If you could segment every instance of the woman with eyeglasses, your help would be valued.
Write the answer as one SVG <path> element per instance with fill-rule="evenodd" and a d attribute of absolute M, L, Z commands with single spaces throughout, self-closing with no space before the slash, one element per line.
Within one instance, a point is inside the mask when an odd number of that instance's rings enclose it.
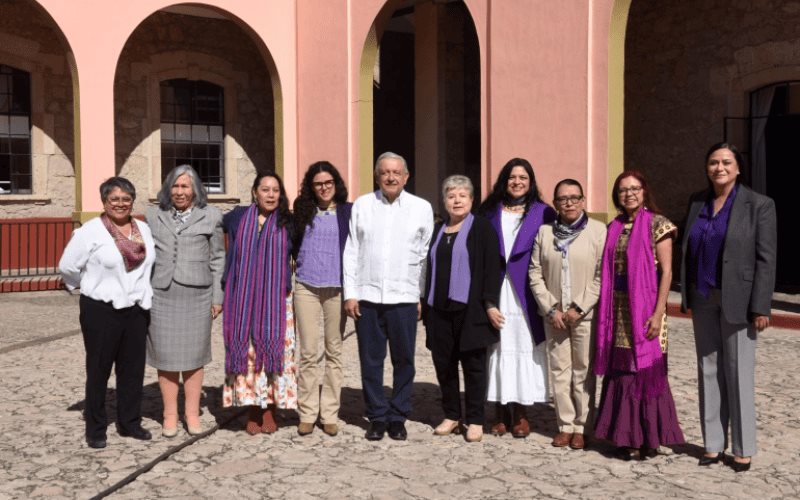
<path fill-rule="evenodd" d="M 681 270 L 682 309 L 691 309 L 698 366 L 701 423 L 705 452 L 699 460 L 700 467 L 720 463 L 727 447 L 729 426 L 733 457 L 730 466 L 737 472 L 748 471 L 756 451 L 756 417 L 754 392 L 756 335 L 769 326 L 772 298 L 775 283 L 777 238 L 775 204 L 773 200 L 757 193 L 738 182 L 743 157 L 734 145 L 719 142 L 708 150 L 705 165 L 709 188 L 693 195 L 690 202 L 683 244 L 683 264 Z"/>
<path fill-rule="evenodd" d="M 594 401 L 594 377 L 589 373 L 591 346 L 591 329 L 594 310 L 600 291 L 600 269 L 606 235 L 605 225 L 588 217 L 582 185 L 574 179 L 564 179 L 555 186 L 554 203 L 558 216 L 555 222 L 541 226 L 536 238 L 530 264 L 529 274 L 532 290 L 541 314 L 545 317 L 545 327 L 558 430 L 551 444 L 556 447 L 584 448 L 589 415 Z"/>
<path fill-rule="evenodd" d="M 116 426 L 120 436 L 141 440 L 151 440 L 151 433 L 141 426 L 141 404 L 145 362 L 145 342 L 153 293 L 150 280 L 155 254 L 155 247 L 148 225 L 133 218 L 131 214 L 136 195 L 134 184 L 122 177 L 113 177 L 100 184 L 100 194 L 104 212 L 75 230 L 59 262 L 59 268 L 66 286 L 70 291 L 80 287 L 80 322 L 86 354 L 85 362 L 86 374 L 84 420 L 86 444 L 92 448 L 105 448 L 107 443 L 105 400 L 109 376 L 114 366 L 116 378 L 117 415 Z"/>
<path fill-rule="evenodd" d="M 594 370 L 596 375 L 605 376 L 594 436 L 612 441 L 617 447 L 617 455 L 624 460 L 641 459 L 653 455 L 660 446 L 679 444 L 684 442 L 668 380 L 666 306 L 672 274 L 672 241 L 677 232 L 676 226 L 659 213 L 644 176 L 638 171 L 630 170 L 618 175 L 613 187 L 612 200 L 620 214 L 609 224 L 601 269 L 601 289 L 598 307 L 597 336 Z"/>
<path fill-rule="evenodd" d="M 342 256 L 348 235 L 352 204 L 347 202 L 348 192 L 343 180 L 337 169 L 328 161 L 319 161 L 309 167 L 302 181 L 300 194 L 294 203 L 295 226 L 297 230 L 294 302 L 300 353 L 298 385 L 298 410 L 300 418 L 298 432 L 301 436 L 311 434 L 318 419 L 325 433 L 334 437 L 338 432 L 338 417 L 343 378 L 342 363 L 342 343 L 346 317 L 343 313 L 342 294 Z M 323 324 L 324 351 L 320 353 L 320 316 Z M 323 357 L 325 361 L 320 393 L 320 361 Z"/>

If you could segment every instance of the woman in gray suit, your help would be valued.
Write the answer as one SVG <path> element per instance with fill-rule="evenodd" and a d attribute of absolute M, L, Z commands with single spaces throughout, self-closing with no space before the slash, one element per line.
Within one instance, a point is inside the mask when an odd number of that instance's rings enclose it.
<path fill-rule="evenodd" d="M 211 321 L 221 312 L 223 297 L 221 281 L 225 258 L 222 216 L 219 210 L 207 204 L 207 196 L 196 171 L 189 165 L 182 165 L 173 169 L 166 178 L 158 195 L 159 206 L 147 210 L 147 221 L 151 228 L 156 247 L 156 260 L 152 280 L 154 293 L 147 347 L 147 363 L 157 369 L 164 407 L 162 431 L 163 436 L 169 438 L 176 436 L 178 431 L 178 405 L 177 400 L 180 376 L 183 375 L 185 402 L 184 412 L 188 434 L 195 435 L 203 432 L 199 416 L 204 365 L 211 361 Z"/>
<path fill-rule="evenodd" d="M 692 310 L 698 365 L 701 422 L 705 451 L 699 462 L 700 467 L 720 462 L 727 445 L 728 428 L 730 423 L 734 457 L 731 466 L 737 473 L 749 470 L 752 456 L 756 453 L 755 433 L 754 374 L 756 334 L 768 327 L 775 276 L 777 239 L 775 206 L 773 200 L 739 184 L 739 178 L 742 156 L 734 145 L 719 142 L 710 148 L 705 163 L 709 188 L 691 197 L 682 247 L 683 251 L 681 274 L 683 311 Z"/>

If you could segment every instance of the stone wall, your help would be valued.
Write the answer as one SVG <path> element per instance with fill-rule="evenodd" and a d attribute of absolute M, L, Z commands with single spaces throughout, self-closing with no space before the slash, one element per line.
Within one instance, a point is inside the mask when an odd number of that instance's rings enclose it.
<path fill-rule="evenodd" d="M 56 217 L 70 216 L 75 207 L 73 105 L 73 93 L 71 73 L 58 29 L 51 20 L 28 0 L 3 0 L 0 4 L 0 63 L 31 73 L 31 100 L 33 193 L 29 195 L 0 195 L 0 218 Z"/>
<path fill-rule="evenodd" d="M 236 204 L 250 202 L 250 187 L 256 171 L 275 167 L 274 104 L 270 75 L 261 54 L 250 37 L 233 21 L 159 12 L 148 18 L 136 29 L 127 42 L 120 58 L 115 79 L 116 172 L 133 180 L 140 194 L 134 211 L 140 214 L 159 191 L 161 179 L 160 156 L 160 133 L 159 82 L 166 79 L 181 78 L 206 80 L 223 87 L 225 94 L 225 147 L 226 193 L 213 197 L 213 203 L 225 209 Z"/>
<path fill-rule="evenodd" d="M 631 6 L 627 30 L 625 60 L 625 168 L 634 168 L 644 171 L 665 214 L 677 222 L 683 217 L 689 194 L 706 186 L 703 161 L 709 145 L 724 139 L 724 118 L 749 116 L 749 92 L 768 84 L 800 78 L 800 2 L 775 0 L 742 1 L 718 0 L 679 0 L 668 2 L 634 0 Z M 742 149 L 749 149 L 741 137 L 732 137 Z"/>

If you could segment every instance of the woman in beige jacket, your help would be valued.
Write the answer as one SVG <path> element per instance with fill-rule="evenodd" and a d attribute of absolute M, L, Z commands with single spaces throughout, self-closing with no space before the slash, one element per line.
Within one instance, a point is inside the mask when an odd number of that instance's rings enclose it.
<path fill-rule="evenodd" d="M 607 230 L 603 224 L 588 217 L 585 211 L 585 199 L 580 182 L 566 178 L 556 185 L 553 203 L 558 214 L 557 220 L 541 227 L 535 241 L 529 271 L 532 293 L 545 320 L 545 330 L 558 426 L 552 445 L 558 447 L 569 446 L 574 449 L 582 449 L 585 445 L 584 435 L 594 391 L 594 380 L 589 371 L 591 348 L 591 328 L 592 310 L 597 302 L 600 288 L 600 267 Z"/>

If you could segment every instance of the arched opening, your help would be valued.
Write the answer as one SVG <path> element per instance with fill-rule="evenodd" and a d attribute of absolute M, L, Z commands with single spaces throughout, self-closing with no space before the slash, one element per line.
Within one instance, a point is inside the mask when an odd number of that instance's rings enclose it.
<path fill-rule="evenodd" d="M 127 40 L 118 61 L 115 77 L 115 147 L 116 171 L 142 186 L 153 201 L 168 170 L 180 162 L 191 163 L 200 173 L 209 192 L 210 199 L 215 205 L 230 206 L 248 200 L 250 183 L 258 171 L 268 169 L 282 170 L 280 88 L 274 63 L 260 38 L 238 19 L 219 9 L 197 4 L 181 4 L 157 11 L 140 23 Z"/>
<path fill-rule="evenodd" d="M 50 15 L 36 2 L 29 0 L 9 0 L 0 3 L 0 218 L 13 218 L 68 217 L 76 208 L 75 191 L 76 157 L 74 143 L 76 122 L 74 97 L 74 89 L 77 84 L 71 50 L 61 30 Z"/>
<path fill-rule="evenodd" d="M 382 152 L 390 150 L 402 155 L 407 159 L 412 176 L 407 188 L 435 203 L 439 198 L 439 186 L 446 176 L 457 173 L 469 176 L 476 187 L 476 200 L 481 198 L 480 58 L 478 36 L 466 3 L 460 0 L 448 2 L 389 1 L 376 18 L 362 56 L 362 98 L 368 83 L 372 106 L 372 128 L 362 120 L 370 109 L 360 111 L 362 137 L 361 146 L 362 192 L 373 186 L 371 171 L 374 161 Z M 371 140 L 363 140 L 371 134 Z M 364 171 L 369 168 L 368 178 Z"/>
<path fill-rule="evenodd" d="M 787 221 L 791 220 L 791 189 L 795 180 L 792 140 L 800 130 L 800 91 L 796 53 L 800 48 L 800 12 L 790 9 L 772 9 L 767 6 L 729 5 L 722 9 L 712 0 L 699 0 L 695 2 L 646 2 L 637 0 L 631 3 L 627 23 L 624 64 L 624 145 L 625 167 L 642 169 L 656 188 L 659 203 L 667 216 L 676 221 L 682 220 L 689 195 L 706 187 L 703 156 L 711 144 L 724 140 L 736 144 L 747 156 L 742 171 L 742 182 L 775 199 L 779 222 L 778 276 L 777 290 L 782 291 L 800 290 L 800 267 L 794 265 Z"/>
<path fill-rule="evenodd" d="M 776 285 L 779 289 L 796 292 L 800 287 L 800 263 L 790 257 L 793 253 L 795 242 L 792 229 L 792 219 L 787 215 L 793 211 L 793 201 L 796 194 L 796 187 L 800 181 L 800 173 L 794 164 L 797 147 L 797 139 L 800 135 L 800 80 L 767 85 L 750 93 L 750 170 L 749 174 L 753 188 L 770 196 L 775 202 L 778 214 L 787 214 L 778 218 L 778 268 Z"/>

